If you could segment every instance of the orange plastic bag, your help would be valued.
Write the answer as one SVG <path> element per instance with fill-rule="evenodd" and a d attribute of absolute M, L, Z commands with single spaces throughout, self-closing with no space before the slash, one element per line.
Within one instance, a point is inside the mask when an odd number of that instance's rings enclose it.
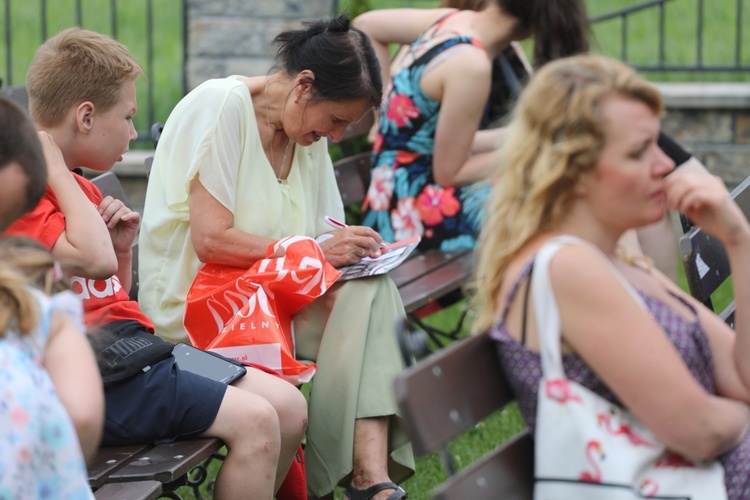
<path fill-rule="evenodd" d="M 307 365 L 296 360 L 292 317 L 303 307 L 322 295 L 342 274 L 328 263 L 316 241 L 308 237 L 290 236 L 268 247 L 267 258 L 256 262 L 250 269 L 244 270 L 228 266 L 207 264 L 198 273 L 187 294 L 184 324 L 193 345 L 241 361 L 263 365 L 273 370 L 286 380 L 295 385 L 310 381 L 317 367 L 313 364 Z M 285 256 L 278 258 L 272 258 L 279 246 L 285 249 Z"/>

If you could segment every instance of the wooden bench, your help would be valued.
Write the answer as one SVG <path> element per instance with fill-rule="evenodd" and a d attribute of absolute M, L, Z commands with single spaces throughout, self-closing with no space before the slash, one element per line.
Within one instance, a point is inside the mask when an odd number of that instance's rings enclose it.
<path fill-rule="evenodd" d="M 455 340 L 460 332 L 463 320 L 463 314 L 457 326 L 449 331 L 428 326 L 420 319 L 445 306 L 452 304 L 463 298 L 462 288 L 471 277 L 474 267 L 474 256 L 472 250 L 445 252 L 437 250 L 429 250 L 421 252 L 415 252 L 403 263 L 389 273 L 397 287 L 410 319 L 429 335 L 432 341 L 439 346 L 444 346 L 442 338 L 447 337 L 450 341 Z M 370 180 L 370 165 L 371 151 L 367 151 L 351 154 L 333 163 L 338 186 L 344 205 L 348 207 L 353 205 L 359 208 L 364 200 Z M 343 152 L 351 151 L 349 144 L 367 135 L 372 123 L 372 116 L 369 115 L 348 128 L 343 137 L 340 145 Z"/>
<path fill-rule="evenodd" d="M 207 478 L 206 466 L 209 460 L 224 458 L 217 453 L 223 446 L 223 442 L 214 438 L 202 438 L 200 439 L 179 441 L 157 445 L 136 445 L 99 448 L 97 455 L 87 464 L 89 474 L 89 484 L 94 491 L 96 498 L 155 498 L 162 494 L 170 494 L 173 498 L 178 495 L 172 492 L 183 485 L 193 488 L 196 498 L 200 497 L 198 490 Z M 194 478 L 188 475 L 191 471 L 195 471 Z M 151 493 L 154 482 L 158 485 Z M 147 496 L 155 493 L 158 496 Z"/>
<path fill-rule="evenodd" d="M 431 492 L 434 499 L 443 500 L 486 499 L 531 500 L 533 496 L 534 447 L 531 435 L 525 430 L 459 472 L 448 449 L 450 441 L 479 423 L 490 415 L 514 401 L 514 397 L 504 378 L 492 339 L 486 333 L 459 340 L 409 367 L 396 378 L 394 385 L 397 402 L 415 453 L 419 457 L 438 451 L 450 478 Z M 410 333 L 403 324 L 398 331 L 400 345 L 407 346 L 424 343 L 410 338 L 421 333 Z M 414 353 L 405 352 L 404 356 L 410 360 Z"/>
<path fill-rule="evenodd" d="M 124 484 L 125 483 L 111 483 L 105 485 L 94 493 L 94 497 L 99 500 L 111 499 L 134 500 L 152 500 L 160 497 L 163 491 L 161 483 L 154 481 L 141 481 Z"/>
<path fill-rule="evenodd" d="M 89 483 L 98 499 L 143 499 L 156 498 L 164 493 L 176 496 L 173 492 L 176 488 L 185 485 L 192 487 L 198 499 L 198 488 L 206 479 L 205 462 L 215 459 L 224 459 L 216 453 L 223 447 L 223 442 L 215 437 L 202 439 L 179 441 L 155 446 L 149 445 L 138 445 L 100 448 L 96 456 L 88 463 Z M 106 172 L 92 179 L 93 183 L 99 188 L 104 196 L 112 196 L 128 204 L 127 196 L 114 172 Z M 136 242 L 133 247 L 133 274 L 130 295 L 131 299 L 137 300 L 138 277 L 138 248 Z M 192 479 L 188 474 L 192 470 L 197 471 Z"/>
<path fill-rule="evenodd" d="M 726 252 L 722 244 L 715 238 L 701 231 L 699 227 L 692 226 L 680 239 L 680 247 L 687 280 L 691 295 L 713 310 L 714 305 L 711 297 L 717 290 L 731 275 L 731 270 Z M 750 177 L 748 177 L 730 193 L 747 218 L 750 215 Z M 734 300 L 720 311 L 714 311 L 726 322 L 734 328 L 734 318 L 735 304 Z"/>

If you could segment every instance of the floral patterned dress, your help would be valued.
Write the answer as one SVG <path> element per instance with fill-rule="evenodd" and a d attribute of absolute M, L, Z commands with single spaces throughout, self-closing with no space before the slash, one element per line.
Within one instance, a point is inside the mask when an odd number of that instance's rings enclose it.
<path fill-rule="evenodd" d="M 56 392 L 50 377 L 41 365 L 42 356 L 49 337 L 49 321 L 52 311 L 61 308 L 67 312 L 77 309 L 78 319 L 82 319 L 80 303 L 72 294 L 65 293 L 50 299 L 38 293 L 43 319 L 31 336 L 20 336 L 12 331 L 0 340 L 0 500 L 21 499 L 93 499 L 87 480 L 87 471 L 75 430 Z"/>
<path fill-rule="evenodd" d="M 363 224 L 374 228 L 387 241 L 396 241 L 415 236 L 423 237 L 419 249 L 437 248 L 446 251 L 474 248 L 480 227 L 484 202 L 489 192 L 489 184 L 483 183 L 460 187 L 443 187 L 435 183 L 432 167 L 436 127 L 441 104 L 427 96 L 420 86 L 420 80 L 428 65 L 445 51 L 463 43 L 483 48 L 478 41 L 467 36 L 456 35 L 435 44 L 409 64 L 398 69 L 393 75 L 391 88 L 380 112 L 379 132 L 373 148 L 371 182 L 364 204 Z M 444 18 L 411 46 L 413 55 L 430 42 L 430 36 L 439 30 Z"/>

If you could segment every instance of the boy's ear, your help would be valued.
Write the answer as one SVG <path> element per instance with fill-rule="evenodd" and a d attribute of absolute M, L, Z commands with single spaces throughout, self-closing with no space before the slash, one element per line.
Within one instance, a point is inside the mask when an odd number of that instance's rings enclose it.
<path fill-rule="evenodd" d="M 77 129 L 82 133 L 89 133 L 93 125 L 95 110 L 94 104 L 89 101 L 85 101 L 76 108 L 76 121 Z"/>

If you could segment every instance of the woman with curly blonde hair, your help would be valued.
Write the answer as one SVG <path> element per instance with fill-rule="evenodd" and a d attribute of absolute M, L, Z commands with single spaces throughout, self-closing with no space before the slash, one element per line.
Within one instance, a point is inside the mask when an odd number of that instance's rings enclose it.
<path fill-rule="evenodd" d="M 750 364 L 746 364 L 750 351 L 750 225 L 719 179 L 682 169 L 673 173 L 674 164 L 657 145 L 662 102 L 657 90 L 625 64 L 590 54 L 549 63 L 534 76 L 520 99 L 495 171 L 496 184 L 486 210 L 486 221 L 480 237 L 475 331 L 488 330 L 497 343 L 499 358 L 530 430 L 535 431 L 538 386 L 542 375 L 534 296 L 529 286 L 535 256 L 544 245 L 561 236 L 568 237 L 549 263 L 549 280 L 560 313 L 563 366 L 567 377 L 632 412 L 668 449 L 692 460 L 718 459 L 724 467 L 728 498 L 736 500 L 750 495 L 750 477 L 745 472 L 750 464 Z M 668 208 L 682 212 L 725 245 L 733 271 L 737 310 L 735 331 L 649 264 L 621 257 L 617 245 L 624 232 L 660 220 Z M 630 284 L 642 301 L 630 294 L 622 280 Z"/>

